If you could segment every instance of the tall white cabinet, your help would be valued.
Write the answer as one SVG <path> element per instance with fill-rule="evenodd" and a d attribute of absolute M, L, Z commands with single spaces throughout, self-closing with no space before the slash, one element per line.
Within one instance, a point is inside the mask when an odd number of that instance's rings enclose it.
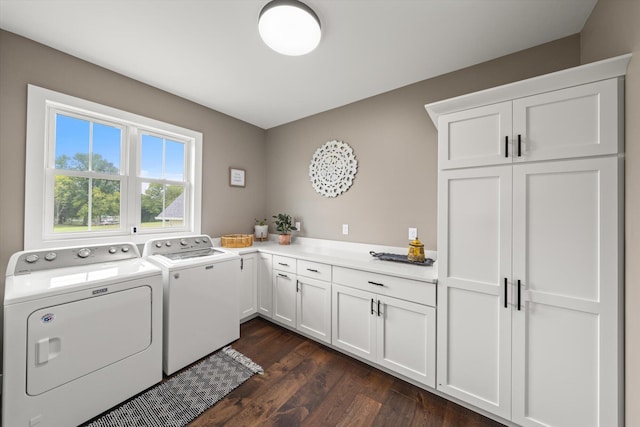
<path fill-rule="evenodd" d="M 625 56 L 426 106 L 439 131 L 438 243 L 439 265 L 437 329 L 437 390 L 522 426 L 623 426 L 622 393 L 623 303 L 622 247 L 623 167 L 623 76 L 629 59 Z"/>

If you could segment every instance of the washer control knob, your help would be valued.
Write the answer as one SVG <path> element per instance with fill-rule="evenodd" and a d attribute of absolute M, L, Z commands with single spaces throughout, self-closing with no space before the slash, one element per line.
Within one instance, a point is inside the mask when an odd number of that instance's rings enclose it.
<path fill-rule="evenodd" d="M 201 240 L 198 238 L 196 238 L 195 241 L 196 244 L 200 244 Z"/>
<path fill-rule="evenodd" d="M 208 243 L 208 239 L 207 238 L 203 238 L 202 241 L 204 243 Z"/>
<path fill-rule="evenodd" d="M 172 245 L 173 244 L 169 241 L 167 241 L 166 244 L 167 247 L 171 247 Z"/>
<path fill-rule="evenodd" d="M 127 246 L 123 246 L 121 249 L 121 250 L 123 253 L 127 253 L 129 251 L 129 247 Z"/>
<path fill-rule="evenodd" d="M 185 239 L 181 239 L 180 241 L 180 245 L 185 246 L 188 244 L 187 240 Z"/>
<path fill-rule="evenodd" d="M 111 254 L 115 254 L 117 252 L 117 248 L 115 247 L 110 247 L 108 250 L 109 253 Z"/>
<path fill-rule="evenodd" d="M 57 258 L 57 254 L 54 252 L 50 252 L 45 255 L 45 260 L 48 261 L 52 261 L 56 259 Z"/>
<path fill-rule="evenodd" d="M 81 258 L 87 258 L 90 254 L 91 256 L 91 250 L 87 248 L 83 248 L 78 251 L 77 256 Z"/>
<path fill-rule="evenodd" d="M 155 246 L 156 248 L 160 248 L 162 247 L 162 243 L 161 242 L 157 242 L 156 244 L 155 242 Z"/>
<path fill-rule="evenodd" d="M 26 262 L 29 263 L 34 263 L 39 260 L 39 256 L 35 254 L 29 254 L 25 259 Z"/>

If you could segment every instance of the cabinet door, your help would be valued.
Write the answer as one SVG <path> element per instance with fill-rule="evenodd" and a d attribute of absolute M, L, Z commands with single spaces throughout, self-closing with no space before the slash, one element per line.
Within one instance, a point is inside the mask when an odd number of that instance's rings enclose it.
<path fill-rule="evenodd" d="M 513 105 L 514 162 L 591 156 L 617 153 L 621 140 L 619 133 L 618 117 L 622 117 L 621 98 L 618 93 L 621 82 L 617 79 L 602 81 L 514 100 Z M 518 134 L 520 138 L 520 153 L 518 153 Z"/>
<path fill-rule="evenodd" d="M 616 313 L 621 313 L 621 280 L 617 264 L 622 255 L 619 234 L 619 215 L 622 197 L 618 190 L 618 158 L 610 157 L 514 166 L 514 279 L 520 282 L 520 306 L 516 303 L 513 318 L 513 421 L 528 426 L 621 426 L 617 405 L 622 398 L 620 393 L 621 363 L 617 356 L 621 350 L 620 319 Z"/>
<path fill-rule="evenodd" d="M 375 308 L 376 303 L 375 294 L 341 285 L 332 284 L 332 341 L 333 345 L 370 361 L 376 362 L 376 334 L 375 329 L 376 325 Z"/>
<path fill-rule="evenodd" d="M 396 372 L 435 388 L 436 348 L 436 319 L 435 308 L 390 297 L 379 296 L 376 305 L 377 323 L 377 362 Z"/>
<path fill-rule="evenodd" d="M 273 319 L 295 329 L 296 325 L 296 304 L 297 298 L 296 294 L 297 282 L 296 274 L 286 273 L 277 270 L 273 270 Z"/>
<path fill-rule="evenodd" d="M 452 113 L 440 116 L 438 124 L 438 165 L 440 169 L 445 169 L 489 165 L 508 164 L 512 163 L 511 154 L 511 143 L 509 139 L 512 132 L 512 103 L 510 101 Z"/>
<path fill-rule="evenodd" d="M 250 254 L 248 255 L 243 255 L 241 259 L 240 302 L 240 320 L 254 314 L 257 312 L 257 254 Z"/>
<path fill-rule="evenodd" d="M 443 171 L 439 174 L 438 208 L 438 231 L 439 265 L 437 331 L 437 386 L 438 390 L 481 408 L 506 418 L 510 418 L 511 332 L 511 308 L 509 304 L 511 284 L 504 281 L 511 276 L 511 248 L 512 166 Z"/>
<path fill-rule="evenodd" d="M 273 316 L 272 305 L 272 293 L 273 289 L 272 280 L 272 254 L 259 253 L 258 258 L 258 313 L 263 316 L 270 318 Z"/>
<path fill-rule="evenodd" d="M 328 282 L 298 276 L 297 299 L 297 324 L 296 326 L 298 330 L 319 340 L 327 343 L 331 343 L 331 284 Z"/>

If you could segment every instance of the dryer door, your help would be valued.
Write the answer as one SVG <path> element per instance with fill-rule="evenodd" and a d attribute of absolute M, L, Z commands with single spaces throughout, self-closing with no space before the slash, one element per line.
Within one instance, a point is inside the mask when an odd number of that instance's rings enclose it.
<path fill-rule="evenodd" d="M 28 335 L 27 368 L 27 395 L 38 395 L 133 355 L 146 349 L 151 343 L 151 288 L 147 286 L 139 287 L 41 309 L 32 313 L 27 320 Z"/>

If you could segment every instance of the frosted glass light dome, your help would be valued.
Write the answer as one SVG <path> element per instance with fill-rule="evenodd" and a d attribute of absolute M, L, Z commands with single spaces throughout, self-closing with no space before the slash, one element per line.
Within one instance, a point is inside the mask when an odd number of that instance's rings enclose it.
<path fill-rule="evenodd" d="M 261 38 L 273 50 L 284 55 L 295 56 L 304 55 L 314 50 L 320 42 L 321 36 L 320 22 L 314 11 L 305 4 L 295 0 L 274 0 L 267 4 L 260 13 L 258 27 Z"/>

